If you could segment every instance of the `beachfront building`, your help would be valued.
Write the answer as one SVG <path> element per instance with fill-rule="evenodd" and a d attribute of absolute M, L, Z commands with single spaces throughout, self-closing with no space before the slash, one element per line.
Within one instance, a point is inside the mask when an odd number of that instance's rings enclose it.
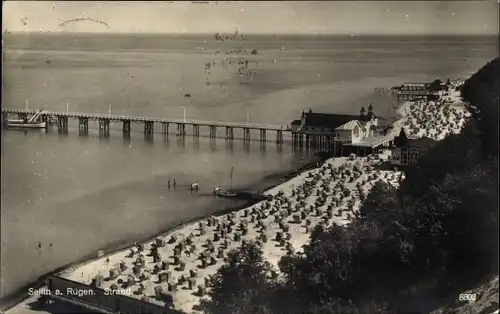
<path fill-rule="evenodd" d="M 366 111 L 362 106 L 359 115 L 317 113 L 310 110 L 302 113 L 301 119 L 292 121 L 290 128 L 293 133 L 298 134 L 302 137 L 305 136 L 307 142 L 311 139 L 313 146 L 315 141 L 319 138 L 321 140 L 326 138 L 326 142 L 333 144 L 329 146 L 329 149 L 341 155 L 345 155 L 353 152 L 359 155 L 365 155 L 371 153 L 373 149 L 383 145 L 389 146 L 386 135 L 381 137 L 376 133 L 378 125 L 378 119 L 373 110 L 373 106 L 371 103 Z"/>
<path fill-rule="evenodd" d="M 336 114 L 320 113 L 314 113 L 310 108 L 309 112 L 303 112 L 300 120 L 296 120 L 292 122 L 292 130 L 311 135 L 333 135 L 337 142 L 346 143 L 354 143 L 366 138 L 372 136 L 378 124 L 378 119 L 373 111 L 373 107 L 371 104 L 368 108 L 368 113 L 366 113 L 364 107 L 361 108 L 359 115 Z"/>
<path fill-rule="evenodd" d="M 441 92 L 446 88 L 446 84 L 444 84 L 438 79 L 430 83 L 421 83 L 423 82 L 415 83 L 405 83 L 397 88 L 397 96 L 398 100 L 414 100 L 419 99 L 434 100 L 438 99 Z"/>
<path fill-rule="evenodd" d="M 411 139 L 406 136 L 404 129 L 401 129 L 400 134 L 394 138 L 394 146 L 392 150 L 391 164 L 395 166 L 404 166 L 411 165 L 416 163 L 419 156 L 426 152 L 436 144 L 436 141 L 430 138 L 426 137 L 415 139 Z"/>

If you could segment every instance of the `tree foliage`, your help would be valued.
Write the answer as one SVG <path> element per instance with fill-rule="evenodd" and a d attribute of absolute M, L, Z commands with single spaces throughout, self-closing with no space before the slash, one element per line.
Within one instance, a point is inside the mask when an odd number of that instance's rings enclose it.
<path fill-rule="evenodd" d="M 207 312 L 211 313 L 232 314 L 239 314 L 248 313 L 263 314 L 268 313 L 266 306 L 267 291 L 270 286 L 268 279 L 268 274 L 271 268 L 270 264 L 264 258 L 263 253 L 259 246 L 252 241 L 243 245 L 238 249 L 229 252 L 224 264 L 211 279 L 208 294 L 210 298 L 210 302 L 204 302 L 203 306 Z"/>

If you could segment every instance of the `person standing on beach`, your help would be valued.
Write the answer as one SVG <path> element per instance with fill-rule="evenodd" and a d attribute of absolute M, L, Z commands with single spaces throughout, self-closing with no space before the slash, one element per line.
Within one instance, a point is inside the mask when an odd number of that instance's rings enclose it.
<path fill-rule="evenodd" d="M 176 186 L 176 181 L 174 177 L 173 179 L 173 187 L 175 190 Z"/>
<path fill-rule="evenodd" d="M 170 180 L 168 180 L 168 190 L 170 190 L 171 186 Z"/>

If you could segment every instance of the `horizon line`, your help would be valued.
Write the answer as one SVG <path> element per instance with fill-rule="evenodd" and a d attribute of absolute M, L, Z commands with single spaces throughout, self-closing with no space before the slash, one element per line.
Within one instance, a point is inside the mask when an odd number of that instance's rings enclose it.
<path fill-rule="evenodd" d="M 452 36 L 491 37 L 498 37 L 499 33 L 431 33 L 433 34 L 415 33 L 354 33 L 294 33 L 263 32 L 259 33 L 243 33 L 244 37 L 251 36 L 295 36 L 299 35 L 304 36 L 328 36 L 351 37 L 375 37 L 373 36 L 386 37 L 405 36 L 412 37 L 433 37 L 446 36 L 450 37 Z M 233 34 L 229 32 L 175 32 L 88 32 L 76 31 L 72 32 L 64 31 L 14 31 L 4 30 L 3 35 L 35 34 L 52 35 L 66 35 L 81 34 L 104 35 L 178 35 L 197 35 L 212 36 L 217 33 L 222 34 Z"/>

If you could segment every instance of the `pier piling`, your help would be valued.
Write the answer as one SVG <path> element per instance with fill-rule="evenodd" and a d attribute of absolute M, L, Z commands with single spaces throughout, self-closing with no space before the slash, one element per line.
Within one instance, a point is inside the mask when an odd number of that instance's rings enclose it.
<path fill-rule="evenodd" d="M 302 133 L 294 132 L 292 134 L 292 146 L 298 147 L 302 147 L 303 145 L 303 141 L 304 137 Z"/>
<path fill-rule="evenodd" d="M 144 124 L 144 134 L 148 136 L 152 136 L 154 133 L 154 121 L 145 121 Z"/>
<path fill-rule="evenodd" d="M 122 133 L 125 135 L 130 135 L 131 129 L 131 121 L 129 120 L 122 120 Z"/>
<path fill-rule="evenodd" d="M 178 123 L 177 126 L 177 136 L 182 136 L 182 137 L 186 135 L 186 133 L 185 124 L 183 123 Z"/>
<path fill-rule="evenodd" d="M 86 117 L 79 117 L 79 134 L 82 135 L 87 135 L 88 133 L 88 118 Z"/>
<path fill-rule="evenodd" d="M 2 114 L 2 126 L 3 128 L 7 128 L 8 122 L 8 114 L 4 112 Z"/>
<path fill-rule="evenodd" d="M 249 124 L 248 119 L 246 124 L 217 121 L 178 121 L 178 119 L 167 119 L 152 120 L 148 118 L 132 116 L 111 115 L 111 111 L 108 115 L 85 113 L 72 113 L 67 110 L 64 112 L 52 112 L 44 110 L 40 115 L 41 122 L 46 122 L 48 129 L 52 125 L 52 121 L 54 121 L 60 132 L 68 132 L 69 119 L 78 120 L 78 129 L 81 134 L 87 134 L 90 120 L 97 122 L 99 133 L 101 135 L 110 136 L 110 124 L 112 120 L 122 124 L 122 132 L 124 137 L 129 137 L 131 133 L 131 123 L 144 123 L 144 134 L 149 135 L 154 135 L 154 123 L 162 123 L 162 134 L 168 136 L 170 123 L 175 123 L 177 126 L 177 136 L 182 137 L 186 136 L 186 123 L 193 127 L 193 138 L 200 138 L 200 127 L 208 126 L 211 140 L 217 138 L 217 128 L 225 128 L 225 139 L 231 141 L 235 139 L 234 128 L 242 129 L 243 133 L 243 139 L 246 143 L 251 141 L 251 134 L 252 130 L 259 130 L 260 134 L 259 139 L 260 142 L 267 142 L 267 133 L 276 131 L 276 142 L 280 144 L 283 143 L 283 132 L 289 132 L 292 130 L 271 126 L 253 124 Z M 2 111 L 2 127 L 8 126 L 8 117 L 11 115 L 17 115 L 21 121 L 36 113 L 36 110 L 22 109 L 4 109 Z M 292 136 L 294 145 L 302 145 L 304 134 L 296 131 Z"/>
<path fill-rule="evenodd" d="M 66 133 L 68 130 L 68 117 L 66 116 L 57 116 L 58 126 L 58 131 L 64 133 Z"/>
<path fill-rule="evenodd" d="M 200 135 L 200 130 L 199 132 L 200 126 L 196 124 L 193 124 L 193 137 L 194 137 L 198 138 Z"/>
<path fill-rule="evenodd" d="M 260 129 L 260 142 L 265 142 L 267 140 L 266 131 L 265 129 Z"/>
<path fill-rule="evenodd" d="M 233 140 L 234 138 L 234 128 L 232 127 L 226 127 L 226 139 L 229 140 Z"/>
<path fill-rule="evenodd" d="M 168 137 L 169 133 L 169 123 L 167 122 L 162 122 L 162 133 L 163 135 L 167 135 Z"/>
<path fill-rule="evenodd" d="M 110 134 L 110 120 L 105 118 L 101 118 L 100 120 L 99 118 L 99 135 L 101 136 L 108 137 Z"/>
<path fill-rule="evenodd" d="M 283 131 L 281 130 L 277 130 L 276 137 L 276 143 L 278 144 L 282 144 L 283 142 Z"/>
<path fill-rule="evenodd" d="M 246 142 L 250 141 L 250 129 L 248 128 L 243 128 L 244 137 L 244 141 Z"/>
<path fill-rule="evenodd" d="M 49 116 L 45 114 L 41 114 L 40 116 L 41 122 L 44 122 L 45 123 L 45 127 L 46 131 L 48 129 L 50 125 Z"/>
<path fill-rule="evenodd" d="M 215 139 L 217 134 L 217 127 L 212 125 L 213 126 L 209 126 L 209 136 L 211 139 Z"/>

